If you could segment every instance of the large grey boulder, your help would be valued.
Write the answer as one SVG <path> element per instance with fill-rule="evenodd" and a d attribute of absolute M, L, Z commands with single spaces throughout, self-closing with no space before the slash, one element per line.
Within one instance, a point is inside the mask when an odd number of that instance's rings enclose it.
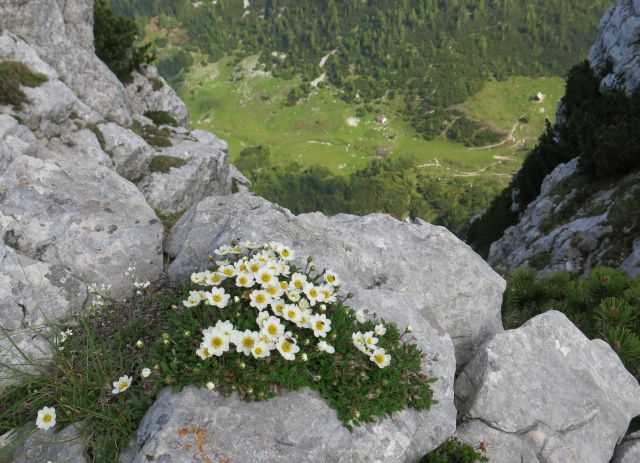
<path fill-rule="evenodd" d="M 17 156 L 22 155 L 35 155 L 37 151 L 37 140 L 31 131 L 23 125 L 19 124 L 15 118 L 4 114 L 0 114 L 0 173 L 4 171 Z"/>
<path fill-rule="evenodd" d="M 640 387 L 634 377 L 625 369 L 616 353 L 602 340 L 589 340 L 561 312 L 551 311 L 532 319 L 520 328 L 496 334 L 461 372 L 456 382 L 456 396 L 460 404 L 458 408 L 459 419 L 467 423 L 458 429 L 457 437 L 476 445 L 480 439 L 487 444 L 489 451 L 488 458 L 493 463 L 510 463 L 514 461 L 549 463 L 596 463 L 610 461 L 615 445 L 624 435 L 631 419 L 640 413 Z"/>
<path fill-rule="evenodd" d="M 226 459 L 230 461 L 278 462 L 376 462 L 393 463 L 416 462 L 455 431 L 455 409 L 453 405 L 453 380 L 455 372 L 455 357 L 451 339 L 424 307 L 418 298 L 388 290 L 374 288 L 357 293 L 353 301 L 354 305 L 368 307 L 380 317 L 403 326 L 411 325 L 414 329 L 415 342 L 425 354 L 422 360 L 422 370 L 428 377 L 437 377 L 438 381 L 433 386 L 434 396 L 439 402 L 428 411 L 420 412 L 408 409 L 396 413 L 390 418 L 359 427 L 350 433 L 337 419 L 337 415 L 316 392 L 306 389 L 287 393 L 266 402 L 244 402 L 233 396 L 225 398 L 212 391 L 189 388 L 178 394 L 172 394 L 169 389 L 163 391 L 140 425 L 135 446 L 137 453 L 133 461 L 141 463 L 149 460 L 186 463 L 198 458 Z M 203 447 L 199 451 L 196 442 L 202 442 Z"/>
<path fill-rule="evenodd" d="M 27 4 L 24 0 L 3 0 L 0 4 L 0 28 L 8 30 L 21 37 L 35 48 L 39 57 L 55 69 L 64 83 L 88 106 L 105 118 L 128 126 L 131 122 L 131 117 L 127 109 L 124 87 L 116 77 L 95 54 L 93 42 L 93 0 L 68 0 L 63 2 L 56 0 L 29 0 Z"/>
<path fill-rule="evenodd" d="M 165 111 L 176 119 L 180 127 L 189 128 L 189 115 L 188 110 L 185 104 L 171 87 L 158 72 L 154 66 L 148 65 L 140 73 L 135 71 L 132 74 L 133 79 L 131 83 L 126 85 L 125 90 L 127 106 L 132 114 L 143 114 L 148 111 Z"/>
<path fill-rule="evenodd" d="M 601 85 L 602 90 L 621 87 L 628 93 L 633 92 L 640 84 L 640 56 L 637 52 L 637 40 L 640 33 L 640 0 L 617 0 L 605 13 L 602 17 L 595 42 L 590 50 L 588 58 L 592 66 L 598 73 L 603 74 Z"/>
<path fill-rule="evenodd" d="M 500 311 L 505 282 L 489 266 L 466 245 L 444 228 L 422 222 L 409 224 L 378 213 L 363 217 L 341 214 L 330 218 L 318 212 L 296 216 L 286 209 L 245 192 L 228 196 L 207 198 L 188 210 L 173 229 L 167 244 L 167 251 L 176 258 L 167 269 L 174 280 L 184 280 L 194 271 L 207 266 L 207 257 L 215 248 L 238 237 L 259 242 L 279 241 L 289 244 L 298 251 L 298 263 L 302 264 L 307 255 L 313 256 L 319 268 L 331 268 L 344 277 L 344 290 L 358 295 L 377 288 L 413 298 L 418 301 L 425 314 L 436 319 L 453 340 L 459 367 L 470 359 L 475 348 L 488 337 L 502 330 Z"/>
<path fill-rule="evenodd" d="M 621 444 L 616 448 L 614 456 L 610 463 L 636 463 L 640 461 L 640 431 L 638 431 L 625 437 Z"/>
<path fill-rule="evenodd" d="M 185 210 L 197 202 L 208 196 L 217 195 L 223 195 L 231 193 L 231 186 L 228 180 L 229 174 L 229 167 L 227 155 L 227 144 L 213 135 L 204 138 L 198 130 L 198 138 L 192 134 L 182 134 L 175 132 L 171 136 L 172 146 L 157 151 L 156 155 L 167 156 L 185 164 L 170 169 L 166 172 L 149 172 L 138 184 L 146 199 L 149 204 L 165 213 L 174 213 Z"/>
<path fill-rule="evenodd" d="M 104 148 L 111 158 L 117 173 L 131 181 L 135 182 L 141 179 L 147 171 L 149 164 L 155 153 L 154 149 L 142 138 L 130 129 L 118 125 L 114 123 L 98 124 L 98 129 L 104 140 Z"/>
<path fill-rule="evenodd" d="M 109 169 L 96 165 L 87 165 L 37 159 L 29 156 L 17 157 L 0 178 L 0 222 L 4 228 L 3 241 L 20 253 L 34 259 L 66 268 L 78 279 L 86 284 L 95 283 L 113 284 L 113 295 L 119 297 L 130 295 L 131 283 L 124 274 L 129 265 L 135 265 L 139 279 L 154 280 L 162 270 L 162 239 L 163 227 L 136 187 Z"/>

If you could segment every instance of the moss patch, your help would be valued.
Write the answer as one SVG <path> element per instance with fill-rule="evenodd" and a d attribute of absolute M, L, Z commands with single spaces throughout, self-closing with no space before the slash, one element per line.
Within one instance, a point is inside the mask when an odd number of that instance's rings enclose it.
<path fill-rule="evenodd" d="M 103 150 L 107 149 L 106 148 L 106 141 L 103 134 L 96 124 L 87 124 L 86 128 L 94 133 L 99 142 L 102 149 Z"/>
<path fill-rule="evenodd" d="M 184 160 L 177 157 L 162 155 L 158 155 L 153 158 L 150 163 L 149 168 L 151 172 L 156 172 L 167 173 L 172 168 L 178 168 L 183 166 L 188 163 Z"/>
<path fill-rule="evenodd" d="M 171 131 L 167 128 L 160 129 L 153 125 L 142 125 L 139 121 L 134 121 L 131 128 L 149 144 L 158 147 L 164 147 L 173 146 L 170 139 Z"/>
<path fill-rule="evenodd" d="M 27 98 L 20 86 L 36 87 L 48 81 L 48 79 L 45 75 L 31 71 L 24 63 L 16 61 L 5 61 L 0 64 L 0 105 L 10 105 L 17 109 L 21 108 L 23 104 L 27 102 Z"/>
<path fill-rule="evenodd" d="M 148 111 L 144 113 L 144 116 L 150 119 L 157 125 L 170 125 L 175 127 L 178 125 L 177 120 L 173 117 L 166 111 Z"/>

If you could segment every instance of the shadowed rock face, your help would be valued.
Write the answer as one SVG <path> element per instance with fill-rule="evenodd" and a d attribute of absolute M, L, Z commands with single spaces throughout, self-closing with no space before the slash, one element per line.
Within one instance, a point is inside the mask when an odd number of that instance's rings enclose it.
<path fill-rule="evenodd" d="M 207 264 L 207 257 L 217 247 L 238 238 L 262 242 L 274 240 L 288 244 L 298 251 L 299 263 L 311 255 L 319 269 L 330 268 L 344 276 L 344 290 L 358 295 L 377 289 L 397 293 L 416 301 L 424 313 L 436 320 L 453 339 L 459 366 L 469 360 L 474 349 L 489 336 L 502 330 L 500 311 L 504 282 L 478 255 L 444 228 L 430 225 L 425 222 L 407 224 L 385 215 L 377 214 L 361 217 L 342 214 L 332 217 L 317 213 L 295 216 L 287 210 L 261 198 L 242 193 L 229 196 L 208 198 L 188 210 L 172 231 L 168 244 L 168 252 L 176 257 L 168 271 L 173 279 L 182 280 Z"/>
<path fill-rule="evenodd" d="M 459 419 L 465 423 L 457 429 L 457 437 L 476 446 L 481 441 L 486 443 L 489 449 L 489 458 L 492 463 L 509 463 L 515 461 L 573 463 L 610 461 L 615 445 L 625 433 L 632 418 L 640 413 L 640 387 L 634 377 L 625 369 L 616 353 L 602 340 L 589 341 L 561 312 L 551 311 L 533 318 L 520 328 L 500 333 L 486 343 L 473 360 L 462 371 L 456 382 L 456 395 Z"/>

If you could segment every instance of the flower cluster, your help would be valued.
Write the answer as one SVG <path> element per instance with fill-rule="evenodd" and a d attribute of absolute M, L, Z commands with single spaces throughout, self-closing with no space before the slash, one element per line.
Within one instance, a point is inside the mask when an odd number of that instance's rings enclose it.
<path fill-rule="evenodd" d="M 213 252 L 224 259 L 216 262 L 214 269 L 191 274 L 191 282 L 202 288 L 190 292 L 183 305 L 190 308 L 202 305 L 221 309 L 244 302 L 256 312 L 256 329 L 237 330 L 230 320 L 218 320 L 215 325 L 202 330 L 202 340 L 196 353 L 202 360 L 215 356 L 220 356 L 232 349 L 257 359 L 269 357 L 276 349 L 285 360 L 294 361 L 300 350 L 297 339 L 288 328 L 289 324 L 311 331 L 318 341 L 317 348 L 320 352 L 332 353 L 336 350 L 324 340 L 331 331 L 331 320 L 326 315 L 327 305 L 337 302 L 336 290 L 341 282 L 334 272 L 327 270 L 320 276 L 313 278 L 308 274 L 292 271 L 290 264 L 295 255 L 294 251 L 280 243 L 265 244 L 259 249 L 254 243 L 246 242 L 238 245 L 221 247 Z M 232 299 L 230 292 L 242 294 Z M 303 352 L 300 357 L 304 360 L 308 357 Z"/>
<path fill-rule="evenodd" d="M 101 284 L 99 287 L 97 283 L 93 283 L 87 287 L 88 293 L 93 296 L 91 303 L 94 308 L 101 307 L 105 305 L 105 300 L 109 298 L 112 285 Z"/>
<path fill-rule="evenodd" d="M 67 339 L 68 337 L 73 335 L 73 331 L 71 329 L 67 329 L 67 330 L 62 331 L 54 338 L 54 342 L 58 347 L 59 350 L 62 351 L 64 350 L 64 343 Z"/>
<path fill-rule="evenodd" d="M 378 336 L 383 336 L 386 332 L 385 325 L 379 324 L 375 326 L 374 331 L 369 331 L 364 333 L 358 332 L 352 334 L 352 341 L 355 347 L 363 353 L 368 356 L 370 360 L 376 364 L 379 368 L 383 368 L 389 365 L 391 360 L 391 355 L 387 354 L 385 349 L 378 347 Z"/>

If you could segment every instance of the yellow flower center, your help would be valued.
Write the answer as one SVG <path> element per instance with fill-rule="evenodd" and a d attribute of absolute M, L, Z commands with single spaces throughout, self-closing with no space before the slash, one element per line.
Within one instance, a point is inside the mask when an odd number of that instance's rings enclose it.
<path fill-rule="evenodd" d="M 319 320 L 319 321 L 316 322 L 316 329 L 319 330 L 323 330 L 325 326 L 325 324 L 324 322 Z"/>
<path fill-rule="evenodd" d="M 275 287 L 269 287 L 268 289 L 267 287 L 267 292 L 268 292 L 272 295 L 276 294 L 277 290 L 277 288 Z"/>
<path fill-rule="evenodd" d="M 221 281 L 221 277 L 217 274 L 212 276 L 212 281 L 215 283 L 217 283 Z"/>
<path fill-rule="evenodd" d="M 286 281 L 280 281 L 280 285 L 281 289 L 286 290 L 288 287 L 288 285 Z"/>
<path fill-rule="evenodd" d="M 216 294 L 213 296 L 213 300 L 216 302 L 220 302 L 222 300 L 222 296 L 218 294 Z"/>
<path fill-rule="evenodd" d="M 243 346 L 247 348 L 249 348 L 253 347 L 254 343 L 254 341 L 253 339 L 249 337 L 245 337 L 242 342 Z"/>
<path fill-rule="evenodd" d="M 284 257 L 289 257 L 290 255 L 290 251 L 286 249 L 283 249 L 281 255 Z"/>
<path fill-rule="evenodd" d="M 257 263 L 253 263 L 255 264 L 251 264 L 250 269 L 254 273 L 258 271 L 260 267 Z"/>
<path fill-rule="evenodd" d="M 50 414 L 45 414 L 43 418 L 43 421 L 46 423 L 50 423 L 48 422 L 52 421 L 52 415 Z"/>
<path fill-rule="evenodd" d="M 258 294 L 257 294 L 255 299 L 256 301 L 257 302 L 261 304 L 265 302 L 266 299 L 264 295 L 260 293 Z"/>
<path fill-rule="evenodd" d="M 309 291 L 309 295 L 314 298 L 317 297 L 318 293 L 318 291 L 314 288 L 313 288 Z"/>
<path fill-rule="evenodd" d="M 283 306 L 279 304 L 278 306 L 277 304 L 275 309 L 277 313 L 283 313 L 284 308 Z"/>
<path fill-rule="evenodd" d="M 260 276 L 262 282 L 267 283 L 271 280 L 271 275 L 268 273 L 264 273 Z"/>
<path fill-rule="evenodd" d="M 128 383 L 124 382 L 120 382 L 119 385 L 119 389 L 122 390 L 126 389 L 128 387 Z"/>
<path fill-rule="evenodd" d="M 258 356 L 263 354 L 264 352 L 264 350 L 260 347 L 256 347 L 255 350 L 256 355 L 258 355 Z"/>
<path fill-rule="evenodd" d="M 380 354 L 376 354 L 375 357 L 375 361 L 380 364 L 384 362 L 384 356 Z"/>
<path fill-rule="evenodd" d="M 335 276 L 331 274 L 327 275 L 327 281 L 332 283 L 333 282 L 335 281 Z"/>
<path fill-rule="evenodd" d="M 221 347 L 223 344 L 223 340 L 219 337 L 214 337 L 213 339 L 212 337 L 211 343 L 212 347 L 216 348 L 216 349 Z"/>
<path fill-rule="evenodd" d="M 289 310 L 287 313 L 288 317 L 292 319 L 296 317 L 296 311 L 292 310 Z"/>
<path fill-rule="evenodd" d="M 233 269 L 228 268 L 223 271 L 223 272 L 225 275 L 230 276 L 233 274 Z"/>
<path fill-rule="evenodd" d="M 269 325 L 267 329 L 268 333 L 273 336 L 274 336 L 277 334 L 278 330 L 276 326 L 274 325 Z"/>
<path fill-rule="evenodd" d="M 371 338 L 369 338 L 366 340 L 367 344 L 373 344 L 373 339 Z"/>
<path fill-rule="evenodd" d="M 241 285 L 246 285 L 248 281 L 248 278 L 243 276 L 239 278 L 239 281 Z"/>
<path fill-rule="evenodd" d="M 210 352 L 209 352 L 208 348 L 204 348 L 203 353 L 206 357 L 209 357 L 210 356 Z"/>
<path fill-rule="evenodd" d="M 297 288 L 301 288 L 303 284 L 302 281 L 303 280 L 295 280 L 294 282 L 294 286 Z"/>
<path fill-rule="evenodd" d="M 290 343 L 285 341 L 282 345 L 282 350 L 287 353 L 291 352 L 292 348 L 292 347 Z"/>

